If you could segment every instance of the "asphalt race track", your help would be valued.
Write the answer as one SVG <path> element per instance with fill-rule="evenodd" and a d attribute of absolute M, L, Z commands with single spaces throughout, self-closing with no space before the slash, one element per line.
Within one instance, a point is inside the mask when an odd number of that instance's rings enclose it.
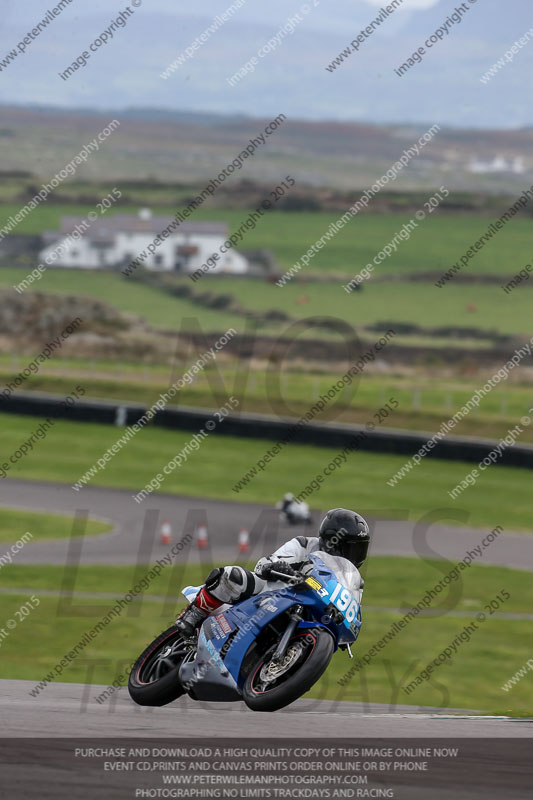
<path fill-rule="evenodd" d="M 106 687 L 67 683 L 53 683 L 35 698 L 29 695 L 35 684 L 30 681 L 0 681 L 0 713 L 4 727 L 14 737 L 158 737 L 172 736 L 203 737 L 307 737 L 311 738 L 346 737 L 472 737 L 511 738 L 533 737 L 533 720 L 514 720 L 505 718 L 473 717 L 466 712 L 437 709 L 418 709 L 413 706 L 390 706 L 303 699 L 274 714 L 252 712 L 242 703 L 202 703 L 183 698 L 163 708 L 143 708 L 135 705 L 130 699 L 126 689 L 122 689 L 106 702 L 98 704 L 95 699 Z"/>
<path fill-rule="evenodd" d="M 1 506 L 40 511 L 74 513 L 84 510 L 97 517 L 108 519 L 116 526 L 111 535 L 88 537 L 83 541 L 79 555 L 80 564 L 121 564 L 154 562 L 170 549 L 160 544 L 159 528 L 162 521 L 168 520 L 172 527 L 172 540 L 175 544 L 188 532 L 194 533 L 199 522 L 206 520 L 209 534 L 209 549 L 199 554 L 195 546 L 187 550 L 187 558 L 201 558 L 207 563 L 215 562 L 232 563 L 243 558 L 238 554 L 237 541 L 240 528 L 246 528 L 250 533 L 250 559 L 258 558 L 293 536 L 305 533 L 314 534 L 316 527 L 291 527 L 279 522 L 277 511 L 264 506 L 159 494 L 152 496 L 139 505 L 128 491 L 86 487 L 79 493 L 62 484 L 8 480 L 2 482 Z M 457 562 L 481 542 L 488 531 L 446 525 L 446 516 L 461 513 L 454 509 L 434 513 L 435 522 L 423 523 L 411 516 L 412 522 L 378 519 L 378 513 L 364 509 L 373 527 L 372 554 L 445 558 Z M 533 570 L 533 536 L 515 534 L 505 531 L 484 552 L 478 563 L 497 565 Z M 69 547 L 68 539 L 27 544 L 17 556 L 17 564 L 66 564 Z M 321 513 L 314 511 L 313 516 L 317 527 L 321 519 Z M 505 528 L 504 521 L 495 520 L 494 525 L 501 524 Z"/>
<path fill-rule="evenodd" d="M 524 800 L 531 792 L 530 739 L 533 733 L 533 720 L 511 720 L 503 718 L 474 718 L 452 712 L 398 707 L 393 712 L 385 707 L 364 708 L 359 704 L 302 700 L 275 714 L 261 714 L 248 711 L 243 704 L 207 705 L 183 699 L 160 709 L 145 709 L 133 705 L 123 689 L 109 707 L 95 703 L 94 696 L 102 688 L 71 684 L 53 684 L 35 699 L 29 696 L 31 681 L 0 681 L 0 713 L 9 738 L 0 739 L 1 796 L 23 800 L 111 800 L 136 797 L 195 797 L 204 796 L 259 797 L 394 797 L 404 800 L 470 800 L 483 797 L 489 800 Z M 339 774 L 337 764 L 323 765 L 329 759 L 315 755 L 332 746 L 378 748 L 389 746 L 394 754 L 405 753 L 403 760 L 418 761 L 416 747 L 429 748 L 428 772 L 397 772 L 390 761 L 385 775 L 375 763 L 361 761 L 355 768 L 370 773 L 369 785 L 388 787 L 360 792 L 351 788 L 339 795 L 334 790 L 310 789 L 327 781 L 359 776 L 346 758 Z M 180 783 L 186 781 L 233 782 L 243 780 L 231 794 L 209 794 L 202 788 L 184 787 L 166 795 L 162 771 Z M 245 789 L 254 774 L 269 784 L 284 777 L 286 789 Z M 210 748 L 224 748 L 225 759 L 212 760 Z M 125 761 L 131 761 L 131 771 L 109 771 Z M 247 754 L 262 772 L 248 773 Z M 125 747 L 122 758 L 107 749 Z M 179 752 L 181 761 L 167 760 L 172 752 Z M 434 758 L 441 749 L 455 755 Z M 263 754 L 273 757 L 263 765 Z M 139 752 L 133 760 L 129 748 Z M 233 751 L 242 758 L 230 760 Z"/>

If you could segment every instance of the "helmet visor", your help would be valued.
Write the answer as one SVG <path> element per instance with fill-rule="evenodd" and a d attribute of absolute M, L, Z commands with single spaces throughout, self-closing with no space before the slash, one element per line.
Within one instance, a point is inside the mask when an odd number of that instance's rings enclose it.
<path fill-rule="evenodd" d="M 339 544 L 339 555 L 345 558 L 358 567 L 364 562 L 367 556 L 369 545 L 368 539 L 361 539 L 354 541 L 345 541 Z"/>

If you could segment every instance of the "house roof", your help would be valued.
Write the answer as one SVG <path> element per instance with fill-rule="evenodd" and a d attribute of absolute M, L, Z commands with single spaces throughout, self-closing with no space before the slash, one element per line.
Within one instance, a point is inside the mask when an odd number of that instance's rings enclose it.
<path fill-rule="evenodd" d="M 103 243 L 113 240 L 115 235 L 119 233 L 146 233 L 151 234 L 155 237 L 168 227 L 175 218 L 164 216 L 153 216 L 147 219 L 135 215 L 117 214 L 92 222 L 90 229 L 83 235 L 90 240 Z M 219 235 L 227 238 L 228 232 L 228 227 L 226 223 L 210 222 L 182 222 L 175 231 L 176 234 L 188 234 Z M 82 217 L 65 216 L 61 219 L 60 236 L 66 236 L 71 233 L 86 219 Z"/>

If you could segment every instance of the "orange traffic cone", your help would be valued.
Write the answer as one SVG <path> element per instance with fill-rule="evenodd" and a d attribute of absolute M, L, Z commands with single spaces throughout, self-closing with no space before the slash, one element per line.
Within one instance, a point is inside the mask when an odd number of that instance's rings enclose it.
<path fill-rule="evenodd" d="M 165 520 L 162 524 L 161 529 L 161 537 L 160 541 L 162 545 L 167 545 L 171 544 L 171 537 L 172 531 L 171 526 L 169 521 Z"/>
<path fill-rule="evenodd" d="M 206 526 L 203 525 L 198 527 L 197 532 L 197 545 L 198 549 L 206 549 L 208 546 L 208 535 Z"/>
<path fill-rule="evenodd" d="M 238 540 L 238 553 L 248 553 L 250 548 L 249 547 L 249 533 L 246 528 L 242 528 L 239 533 Z"/>

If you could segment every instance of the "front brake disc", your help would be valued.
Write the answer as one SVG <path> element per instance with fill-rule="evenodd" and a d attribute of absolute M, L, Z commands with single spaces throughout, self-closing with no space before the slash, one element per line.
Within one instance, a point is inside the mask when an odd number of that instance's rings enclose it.
<path fill-rule="evenodd" d="M 301 646 L 297 645 L 292 645 L 288 650 L 281 663 L 278 663 L 270 661 L 262 667 L 260 674 L 260 680 L 266 683 L 272 682 L 276 680 L 284 674 L 296 663 L 302 652 Z"/>

